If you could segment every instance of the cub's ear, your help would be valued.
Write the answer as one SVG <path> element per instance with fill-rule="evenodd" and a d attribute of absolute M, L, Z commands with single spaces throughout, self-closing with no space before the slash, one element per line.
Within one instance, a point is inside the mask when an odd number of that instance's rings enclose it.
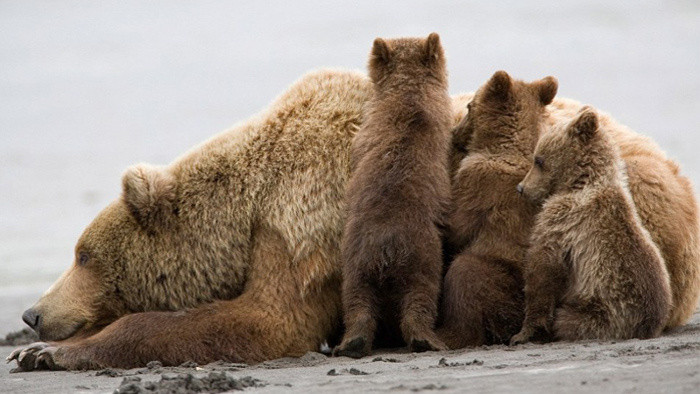
<path fill-rule="evenodd" d="M 579 112 L 577 116 L 570 124 L 568 128 L 569 134 L 585 143 L 591 140 L 592 137 L 597 133 L 599 126 L 598 116 L 593 108 L 585 105 Z"/>
<path fill-rule="evenodd" d="M 486 83 L 485 90 L 486 97 L 492 100 L 500 102 L 505 102 L 510 98 L 512 91 L 512 79 L 506 72 L 501 70 L 496 72 Z"/>
<path fill-rule="evenodd" d="M 374 41 L 371 53 L 371 60 L 370 58 L 372 64 L 384 64 L 388 63 L 391 59 L 391 50 L 388 44 L 384 39 L 380 38 L 376 38 Z"/>
<path fill-rule="evenodd" d="M 425 42 L 425 58 L 427 62 L 432 62 L 437 60 L 442 57 L 443 57 L 444 53 L 442 46 L 441 47 L 440 36 L 434 32 L 429 34 Z"/>
<path fill-rule="evenodd" d="M 558 88 L 558 82 L 556 78 L 552 76 L 548 76 L 533 83 L 537 91 L 540 101 L 542 105 L 547 105 L 551 103 L 556 95 Z"/>
<path fill-rule="evenodd" d="M 122 177 L 123 193 L 123 199 L 133 216 L 143 227 L 153 230 L 164 224 L 170 219 L 173 212 L 176 189 L 176 183 L 174 177 L 164 169 L 146 164 L 140 164 L 128 168 Z"/>

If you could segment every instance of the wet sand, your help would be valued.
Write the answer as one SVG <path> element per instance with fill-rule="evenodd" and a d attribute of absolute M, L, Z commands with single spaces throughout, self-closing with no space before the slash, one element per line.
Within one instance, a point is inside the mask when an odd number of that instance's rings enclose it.
<path fill-rule="evenodd" d="M 155 364 L 150 368 L 79 372 L 41 372 L 9 373 L 15 365 L 3 364 L 0 368 L 0 391 L 11 393 L 87 392 L 94 393 L 111 392 L 120 386 L 124 378 L 136 376 L 146 382 L 177 378 L 177 374 L 191 374 L 202 379 L 213 371 L 223 371 L 235 379 L 250 377 L 258 380 L 256 387 L 248 387 L 245 391 L 266 392 L 306 392 L 425 391 L 462 392 L 466 390 L 480 392 L 649 392 L 700 392 L 700 312 L 696 312 L 689 324 L 651 340 L 608 341 L 604 342 L 590 341 L 570 343 L 529 344 L 512 347 L 493 346 L 453 351 L 410 354 L 400 350 L 378 352 L 364 359 L 331 358 L 319 353 L 310 353 L 300 358 L 283 358 L 252 366 L 218 363 L 200 367 L 163 368 Z M 12 347 L 0 347 L 0 354 L 9 355 Z"/>

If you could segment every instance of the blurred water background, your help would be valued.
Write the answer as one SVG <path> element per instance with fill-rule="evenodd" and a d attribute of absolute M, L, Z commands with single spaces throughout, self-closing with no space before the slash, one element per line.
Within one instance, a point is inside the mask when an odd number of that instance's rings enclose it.
<path fill-rule="evenodd" d="M 136 162 L 167 163 L 193 145 L 259 111 L 303 73 L 322 66 L 363 69 L 373 38 L 440 33 L 447 54 L 452 94 L 476 89 L 499 68 L 527 81 L 552 74 L 560 80 L 559 96 L 572 97 L 607 111 L 637 131 L 651 136 L 678 162 L 697 185 L 700 181 L 700 106 L 700 3 L 696 0 L 674 1 L 434 1 L 258 1 L 62 1 L 0 1 L 0 335 L 23 326 L 19 315 L 72 263 L 74 242 L 97 212 L 120 194 L 120 175 L 126 167 Z"/>

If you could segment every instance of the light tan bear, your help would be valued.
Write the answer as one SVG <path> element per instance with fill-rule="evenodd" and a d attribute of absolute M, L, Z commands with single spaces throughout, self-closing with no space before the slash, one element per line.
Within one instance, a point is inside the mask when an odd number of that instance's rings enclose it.
<path fill-rule="evenodd" d="M 69 369 L 141 366 L 154 359 L 173 366 L 189 360 L 202 364 L 217 360 L 255 362 L 317 350 L 340 326 L 340 238 L 345 220 L 344 194 L 350 167 L 350 144 L 362 120 L 363 107 L 371 95 L 371 84 L 361 72 L 323 71 L 308 74 L 292 86 L 265 111 L 250 120 L 203 143 L 165 167 L 141 165 L 128 169 L 123 178 L 123 195 L 102 211 L 86 229 L 75 247 L 75 260 L 72 266 L 24 316 L 44 341 L 60 341 L 36 345 L 19 357 L 20 366 L 28 370 L 36 366 Z"/>
<path fill-rule="evenodd" d="M 539 141 L 534 153 L 534 164 L 517 189 L 532 202 L 544 204 L 537 217 L 526 262 L 525 277 L 526 314 L 521 331 L 511 339 L 511 344 L 526 342 L 539 330 L 553 333 L 555 338 L 565 340 L 650 338 L 658 335 L 666 324 L 671 303 L 671 294 L 668 274 L 659 251 L 641 222 L 626 184 L 624 164 L 610 135 L 599 129 L 597 114 L 589 107 L 584 107 L 572 121 L 544 135 Z"/>

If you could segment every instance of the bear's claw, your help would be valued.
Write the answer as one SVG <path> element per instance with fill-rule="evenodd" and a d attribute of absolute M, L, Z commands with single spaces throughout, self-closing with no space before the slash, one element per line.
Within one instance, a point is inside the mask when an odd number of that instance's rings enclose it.
<path fill-rule="evenodd" d="M 36 355 L 35 368 L 40 369 L 58 370 L 64 369 L 57 365 L 55 360 L 54 355 L 58 348 L 51 346 L 47 346 L 39 351 Z"/>
<path fill-rule="evenodd" d="M 13 371 L 31 371 L 39 369 L 59 369 L 54 360 L 53 355 L 57 349 L 57 348 L 44 342 L 36 342 L 24 348 L 20 348 L 15 350 L 6 358 L 6 362 L 17 361 L 18 368 Z"/>

